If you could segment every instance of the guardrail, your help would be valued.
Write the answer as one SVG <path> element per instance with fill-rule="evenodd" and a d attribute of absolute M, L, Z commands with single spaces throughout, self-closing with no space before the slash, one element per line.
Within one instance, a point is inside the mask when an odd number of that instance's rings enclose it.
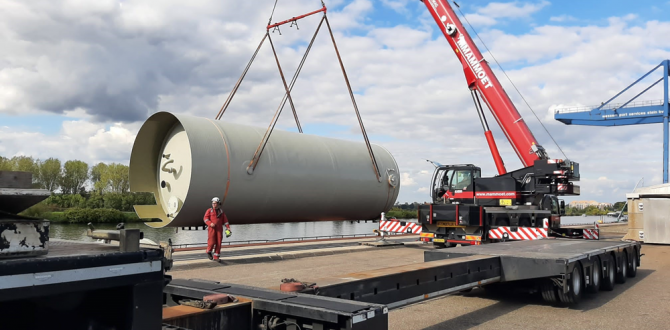
<path fill-rule="evenodd" d="M 222 246 L 225 245 L 234 245 L 257 244 L 269 243 L 284 242 L 297 242 L 309 240 L 329 239 L 340 238 L 353 238 L 374 237 L 379 235 L 373 233 L 371 234 L 354 234 L 332 235 L 315 236 L 282 238 L 278 239 L 254 240 L 226 241 L 222 242 Z M 171 246 L 175 249 L 179 249 L 193 247 L 203 247 L 207 245 L 206 241 L 205 243 L 196 243 L 174 244 Z M 393 233 L 392 237 L 393 236 L 398 235 L 405 235 L 402 233 Z"/>

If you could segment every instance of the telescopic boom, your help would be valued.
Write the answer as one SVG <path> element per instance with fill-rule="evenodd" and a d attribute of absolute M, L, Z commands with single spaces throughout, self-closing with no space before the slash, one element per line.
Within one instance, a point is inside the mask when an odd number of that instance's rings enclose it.
<path fill-rule="evenodd" d="M 446 0 L 423 0 L 428 9 L 462 64 L 468 86 L 471 91 L 478 93 L 487 105 L 496 120 L 525 167 L 532 166 L 535 160 L 549 158 L 544 149 L 540 146 L 516 108 L 469 35 Z M 490 131 L 477 102 L 475 102 L 486 132 L 486 136 L 499 172 L 501 172 L 502 163 Z"/>

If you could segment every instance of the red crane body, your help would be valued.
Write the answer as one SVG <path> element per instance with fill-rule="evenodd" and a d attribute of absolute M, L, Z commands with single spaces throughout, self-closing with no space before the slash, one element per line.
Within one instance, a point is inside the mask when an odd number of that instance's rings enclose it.
<path fill-rule="evenodd" d="M 535 160 L 548 158 L 544 150 L 539 144 L 487 63 L 453 10 L 445 0 L 423 0 L 428 9 L 462 64 L 468 86 L 472 91 L 476 90 L 486 103 L 491 112 L 525 167 L 532 166 Z M 492 135 L 492 134 L 483 120 L 486 138 L 494 158 L 499 174 L 506 173 Z"/>
<path fill-rule="evenodd" d="M 481 177 L 481 168 L 471 164 L 442 165 L 433 163 L 435 170 L 430 186 L 431 204 L 419 205 L 417 217 L 424 233 L 430 234 L 433 244 L 444 247 L 468 244 L 473 245 L 510 240 L 538 239 L 537 232 L 542 236 L 579 237 L 584 234 L 561 228 L 560 219 L 565 213 L 565 202 L 557 200 L 559 195 L 580 195 L 580 189 L 571 181 L 579 181 L 579 163 L 565 159 L 550 159 L 544 149 L 537 141 L 453 10 L 446 0 L 422 0 L 437 23 L 462 65 L 467 83 L 494 159 L 499 175 L 494 177 Z M 515 151 L 524 167 L 507 173 L 486 120 L 480 99 L 483 99 Z M 516 232 L 525 232 L 528 236 L 513 237 Z"/>

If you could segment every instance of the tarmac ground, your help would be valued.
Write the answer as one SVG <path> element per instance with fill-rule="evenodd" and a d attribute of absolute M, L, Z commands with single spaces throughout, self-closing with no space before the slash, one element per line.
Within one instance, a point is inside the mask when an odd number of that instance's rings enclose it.
<path fill-rule="evenodd" d="M 586 294 L 577 307 L 557 307 L 546 304 L 539 296 L 526 294 L 494 295 L 484 289 L 477 288 L 468 293 L 440 297 L 392 310 L 389 315 L 389 329 L 453 329 L 634 329 L 638 328 L 663 329 L 670 328 L 670 254 L 670 246 L 643 244 L 641 264 L 635 278 L 630 278 L 623 284 L 617 284 L 612 292 L 602 291 L 596 294 Z M 344 241 L 338 242 L 339 247 L 330 242 L 325 253 L 320 253 L 317 243 L 312 250 L 290 250 L 286 245 L 277 253 L 286 256 L 278 259 L 257 259 L 250 250 L 244 253 L 231 253 L 232 257 L 226 258 L 226 249 L 222 250 L 223 261 L 218 263 L 205 259 L 194 263 L 191 257 L 175 257 L 177 267 L 169 273 L 175 278 L 195 278 L 277 289 L 282 279 L 291 278 L 308 281 L 329 276 L 423 262 L 423 251 L 434 248 L 429 244 L 423 244 L 403 237 L 404 246 L 377 248 L 358 245 L 357 241 L 369 241 L 373 239 Z M 603 239 L 619 240 L 623 236 L 618 227 L 600 228 Z M 272 256 L 272 246 L 267 246 L 259 250 L 265 257 Z M 192 253 L 204 255 L 204 251 Z"/>

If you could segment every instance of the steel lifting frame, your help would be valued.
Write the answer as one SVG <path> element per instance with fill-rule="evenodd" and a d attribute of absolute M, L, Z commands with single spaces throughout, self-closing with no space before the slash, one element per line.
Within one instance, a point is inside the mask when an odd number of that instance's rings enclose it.
<path fill-rule="evenodd" d="M 296 123 L 299 132 L 303 133 L 292 98 L 290 93 L 301 70 L 318 33 L 324 21 L 328 29 L 350 96 L 372 164 L 373 170 L 378 181 L 381 182 L 382 176 L 368 137 L 355 100 L 354 94 L 352 89 L 326 14 L 327 10 L 325 3 L 321 0 L 322 8 L 271 25 L 272 15 L 266 27 L 266 32 L 249 62 L 234 87 L 230 94 L 222 106 L 215 118 L 220 120 L 233 98 L 263 44 L 265 39 L 269 39 L 277 66 L 285 89 L 285 93 L 280 103 L 266 132 L 247 167 L 247 174 L 252 175 L 256 167 L 287 100 L 289 101 Z M 280 33 L 279 26 L 289 23 L 297 26 L 297 20 L 322 12 L 323 16 L 317 28 L 289 85 L 287 85 L 275 48 L 269 33 L 271 29 Z"/>
<path fill-rule="evenodd" d="M 636 125 L 640 124 L 663 123 L 663 183 L 668 183 L 669 149 L 669 114 L 670 110 L 669 99 L 669 90 L 670 60 L 665 60 L 610 99 L 599 106 L 589 110 L 557 110 L 555 113 L 555 119 L 569 125 L 610 126 Z M 655 81 L 649 86 L 626 102 L 620 105 L 613 105 L 609 103 L 625 92 L 659 68 L 663 69 L 663 77 Z M 663 101 L 651 102 L 633 103 L 633 101 L 653 87 L 663 81 Z"/>

